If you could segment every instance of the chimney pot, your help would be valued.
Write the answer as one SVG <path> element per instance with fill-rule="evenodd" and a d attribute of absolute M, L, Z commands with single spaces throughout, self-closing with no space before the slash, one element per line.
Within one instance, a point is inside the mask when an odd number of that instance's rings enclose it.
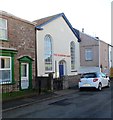
<path fill-rule="evenodd" d="M 82 32 L 84 33 L 84 28 L 82 28 Z"/>

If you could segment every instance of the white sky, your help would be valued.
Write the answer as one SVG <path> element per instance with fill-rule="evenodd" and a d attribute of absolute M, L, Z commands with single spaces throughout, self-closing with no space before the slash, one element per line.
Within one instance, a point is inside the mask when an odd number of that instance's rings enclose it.
<path fill-rule="evenodd" d="M 108 43 L 111 43 L 111 4 L 112 0 L 0 0 L 0 10 L 2 10 L 10 13 L 18 17 L 31 21 L 56 14 L 61 13 L 63 12 L 66 16 L 74 28 L 75 28 L 81 31 L 83 27 L 85 33 L 95 37 L 96 36 L 97 36 L 102 40 Z"/>

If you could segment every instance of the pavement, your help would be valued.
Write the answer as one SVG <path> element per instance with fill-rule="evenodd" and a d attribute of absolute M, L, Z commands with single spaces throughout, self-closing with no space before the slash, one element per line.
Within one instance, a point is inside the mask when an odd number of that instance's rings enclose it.
<path fill-rule="evenodd" d="M 50 93 L 45 93 L 38 95 L 39 94 L 31 96 L 23 98 L 21 98 L 13 100 L 2 102 L 2 110 L 3 112 L 8 111 L 14 109 L 15 109 L 26 106 L 39 102 L 46 101 L 44 100 L 49 100 L 55 98 L 67 95 L 76 92 L 74 91 L 79 89 L 76 87 L 68 89 L 66 89 L 57 91 Z"/>

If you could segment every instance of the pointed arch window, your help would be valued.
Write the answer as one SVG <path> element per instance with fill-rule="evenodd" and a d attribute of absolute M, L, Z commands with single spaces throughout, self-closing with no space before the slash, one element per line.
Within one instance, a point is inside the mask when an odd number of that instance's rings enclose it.
<path fill-rule="evenodd" d="M 75 42 L 73 40 L 70 44 L 71 57 L 71 70 L 75 70 Z"/>
<path fill-rule="evenodd" d="M 45 63 L 45 71 L 47 72 L 52 71 L 52 37 L 50 35 L 46 35 L 44 39 L 44 55 L 45 59 L 44 57 Z"/>

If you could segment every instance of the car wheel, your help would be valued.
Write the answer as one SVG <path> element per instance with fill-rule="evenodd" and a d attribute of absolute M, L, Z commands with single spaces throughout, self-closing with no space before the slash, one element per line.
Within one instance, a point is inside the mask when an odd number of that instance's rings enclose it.
<path fill-rule="evenodd" d="M 110 81 L 108 81 L 108 84 L 107 86 L 109 89 L 110 85 Z"/>
<path fill-rule="evenodd" d="M 102 89 L 102 85 L 103 84 L 99 83 L 98 88 L 99 91 L 103 90 Z"/>

